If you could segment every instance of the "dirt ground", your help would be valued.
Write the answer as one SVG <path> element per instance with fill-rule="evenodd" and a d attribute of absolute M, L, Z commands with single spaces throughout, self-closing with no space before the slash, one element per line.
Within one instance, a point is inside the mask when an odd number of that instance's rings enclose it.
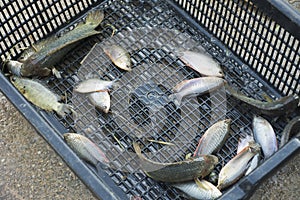
<path fill-rule="evenodd" d="M 92 194 L 88 189 L 75 175 L 61 159 L 25 119 L 13 106 L 1 92 L 0 95 L 0 151 L 0 199 L 13 199 L 86 199 L 95 199 Z M 299 154 L 273 176 L 264 182 L 252 196 L 250 200 L 265 199 L 295 199 L 299 199 L 300 191 L 300 181 L 299 176 L 300 170 L 300 155 Z"/>

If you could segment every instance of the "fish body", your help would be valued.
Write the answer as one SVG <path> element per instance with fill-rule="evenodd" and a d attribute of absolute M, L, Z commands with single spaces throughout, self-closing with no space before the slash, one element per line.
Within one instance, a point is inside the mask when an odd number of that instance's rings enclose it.
<path fill-rule="evenodd" d="M 222 194 L 219 190 L 219 189 L 209 182 L 205 180 L 200 180 L 197 178 L 196 177 L 195 181 L 191 181 L 180 183 L 172 184 L 172 186 L 180 190 L 186 194 L 188 196 L 194 199 L 201 200 L 207 200 L 216 199 L 222 195 Z"/>
<path fill-rule="evenodd" d="M 38 107 L 47 111 L 54 111 L 61 116 L 64 116 L 74 111 L 71 105 L 65 104 L 58 102 L 60 99 L 59 97 L 46 87 L 40 83 L 36 81 L 29 79 L 13 76 L 12 75 L 11 80 L 12 84 L 19 90 L 26 99 Z"/>
<path fill-rule="evenodd" d="M 63 136 L 66 142 L 75 153 L 82 159 L 92 164 L 96 167 L 97 166 L 99 162 L 103 164 L 108 164 L 109 162 L 108 158 L 106 156 L 102 150 L 94 143 L 91 140 L 84 136 L 80 134 L 74 133 L 65 133 Z"/>
<path fill-rule="evenodd" d="M 169 163 L 161 163 L 152 161 L 148 159 L 141 153 L 141 149 L 137 143 L 133 143 L 133 146 L 141 162 L 142 168 L 146 175 L 152 178 L 157 181 L 168 182 L 179 182 L 192 180 L 198 177 L 204 177 L 210 173 L 218 162 L 218 157 L 211 155 L 205 155 L 198 157 L 196 157 L 179 162 Z"/>
<path fill-rule="evenodd" d="M 88 37 L 99 33 L 100 32 L 94 29 L 103 21 L 104 15 L 100 10 L 94 10 L 88 14 L 84 22 L 79 23 L 74 29 L 66 33 L 59 37 L 55 36 L 49 37 L 37 43 L 25 50 L 18 60 L 19 64 L 13 64 L 8 61 L 7 65 L 10 71 L 16 75 L 26 77 L 35 75 L 44 76 L 49 75 L 53 66 L 72 49 L 76 46 L 78 41 Z"/>
<path fill-rule="evenodd" d="M 225 84 L 225 80 L 221 78 L 217 77 L 199 77 L 201 78 L 196 78 L 188 80 L 185 80 L 176 85 L 174 89 L 174 93 L 169 96 L 169 99 L 174 100 L 175 105 L 179 106 L 181 103 L 183 97 L 190 96 L 196 96 L 213 91 L 219 88 Z"/>
<path fill-rule="evenodd" d="M 259 116 L 254 116 L 252 124 L 253 132 L 255 141 L 261 146 L 265 159 L 269 157 L 273 154 L 278 150 L 278 146 L 275 133 L 270 123 L 265 119 Z"/>
<path fill-rule="evenodd" d="M 102 92 L 93 92 L 88 94 L 88 98 L 92 105 L 93 105 L 98 109 L 104 112 L 104 113 L 108 113 L 108 112 L 110 108 L 110 96 L 108 92 L 106 91 Z"/>
<path fill-rule="evenodd" d="M 103 49 L 105 53 L 115 65 L 121 69 L 128 71 L 131 71 L 131 61 L 129 53 L 128 54 L 127 50 L 120 46 L 116 45 L 112 45 L 108 46 L 105 46 Z"/>
<path fill-rule="evenodd" d="M 223 72 L 219 64 L 215 61 L 208 55 L 207 54 L 190 51 L 185 51 L 180 53 L 182 54 L 179 58 L 189 67 L 193 69 L 202 75 L 205 76 L 223 77 Z"/>
<path fill-rule="evenodd" d="M 208 129 L 206 131 L 203 136 L 202 136 L 194 153 L 194 156 L 206 155 L 211 154 L 218 151 L 221 148 L 229 134 L 231 119 L 225 119 L 214 124 Z"/>
<path fill-rule="evenodd" d="M 92 79 L 87 79 L 81 82 L 75 86 L 73 90 L 74 92 L 83 93 L 89 93 L 102 91 L 106 91 L 110 89 L 111 88 L 116 85 L 116 80 L 112 81 L 108 81 L 102 80 L 98 78 L 90 78 Z"/>
<path fill-rule="evenodd" d="M 258 154 L 257 154 L 251 159 L 250 164 L 246 172 L 245 171 L 245 176 L 249 174 L 258 166 L 261 159 L 261 156 L 259 152 Z"/>
<path fill-rule="evenodd" d="M 290 136 L 295 135 L 296 135 L 300 134 L 300 116 L 297 116 L 294 118 L 287 124 L 282 132 L 281 137 L 280 147 L 281 147 L 288 142 L 288 141 L 290 137 Z"/>
<path fill-rule="evenodd" d="M 299 96 L 295 95 L 289 95 L 278 99 L 271 102 L 264 102 L 248 97 L 245 95 L 235 90 L 230 86 L 227 84 L 225 84 L 225 88 L 229 93 L 231 95 L 237 99 L 243 102 L 249 106 L 258 114 L 262 114 L 273 117 L 278 116 L 285 114 L 291 113 L 297 108 L 299 101 Z"/>
<path fill-rule="evenodd" d="M 226 164 L 221 170 L 219 174 L 218 184 L 217 188 L 221 190 L 236 182 L 241 176 L 243 176 L 247 168 L 249 161 L 260 151 L 260 147 L 257 143 L 250 142 L 248 146 L 247 146 Z"/>

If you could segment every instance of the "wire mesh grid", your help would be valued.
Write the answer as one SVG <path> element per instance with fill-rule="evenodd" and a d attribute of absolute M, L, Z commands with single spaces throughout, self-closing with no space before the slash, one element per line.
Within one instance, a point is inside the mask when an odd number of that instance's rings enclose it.
<path fill-rule="evenodd" d="M 99 7 L 105 12 L 105 18 L 101 26 L 102 30 L 100 34 L 84 42 L 72 52 L 57 66 L 62 72 L 63 80 L 57 80 L 52 77 L 43 79 L 53 91 L 64 96 L 68 103 L 74 106 L 78 116 L 69 116 L 62 118 L 55 116 L 68 130 L 84 134 L 101 147 L 111 161 L 111 167 L 105 171 L 111 178 L 129 197 L 140 196 L 144 199 L 181 199 L 177 191 L 167 184 L 159 183 L 144 175 L 139 168 L 139 164 L 132 148 L 132 141 L 137 140 L 142 144 L 143 151 L 150 159 L 160 162 L 169 162 L 183 160 L 186 154 L 193 153 L 200 138 L 208 127 L 222 119 L 229 118 L 233 120 L 231 126 L 231 135 L 217 155 L 220 161 L 215 170 L 216 174 L 220 171 L 222 164 L 228 162 L 236 153 L 237 142 L 240 136 L 245 133 L 251 133 L 252 112 L 231 98 L 222 90 L 198 97 L 185 99 L 181 107 L 177 108 L 168 97 L 172 92 L 173 87 L 181 81 L 201 76 L 194 71 L 186 67 L 180 60 L 178 56 L 182 50 L 205 51 L 221 64 L 226 76 L 226 80 L 248 95 L 261 100 L 266 93 L 272 97 L 277 97 L 278 93 L 270 93 L 270 87 L 260 80 L 248 65 L 242 65 L 234 60 L 228 52 L 214 43 L 214 38 L 209 38 L 198 30 L 192 27 L 165 2 L 113 1 L 104 1 Z M 252 62 L 263 62 L 259 59 L 255 61 L 254 54 L 244 51 L 250 44 L 241 39 L 249 33 L 245 23 L 237 20 L 240 15 L 257 18 L 257 8 L 249 3 L 240 6 L 239 2 L 219 2 L 215 8 L 212 3 L 193 1 L 181 2 L 179 4 L 194 6 L 184 8 L 196 17 L 196 11 L 206 11 L 197 19 L 227 45 L 234 53 L 241 54 L 243 59 L 260 73 L 261 69 Z M 111 112 L 107 114 L 97 110 L 90 104 L 86 96 L 74 93 L 73 86 L 80 81 L 91 77 L 97 77 L 107 80 L 118 80 L 118 87 L 110 91 L 111 101 Z M 291 37 L 286 47 L 291 53 L 293 59 L 288 59 L 280 69 L 290 69 L 293 76 L 283 83 L 284 87 L 278 89 L 284 93 L 298 92 L 297 75 L 300 69 L 295 67 L 299 61 L 299 54 L 297 50 L 298 41 Z M 117 44 L 127 49 L 131 56 L 133 67 L 132 72 L 126 72 L 115 67 L 103 51 L 103 46 L 111 44 Z M 213 25 L 227 27 L 227 23 L 232 25 L 225 30 L 232 32 L 231 28 L 245 28 L 246 35 L 227 36 L 219 29 L 214 29 Z M 224 12 L 236 17 L 234 23 L 229 23 L 230 17 L 226 18 L 217 25 L 217 15 Z M 284 122 L 280 121 L 273 124 L 279 138 Z M 166 146 L 149 142 L 148 139 L 170 142 L 176 145 Z M 282 82 L 282 78 L 278 76 L 278 71 L 269 68 L 277 81 Z M 28 39 L 21 38 L 10 42 L 14 44 L 21 41 L 30 44 Z M 111 38 L 112 29 L 107 24 L 111 25 L 117 29 L 117 33 Z M 37 33 L 45 28 L 36 27 L 29 34 Z M 258 45 L 254 48 L 262 52 L 265 48 Z M 46 30 L 36 38 L 44 37 L 48 31 Z M 42 9 L 58 9 L 50 5 Z M 261 74 L 265 78 L 267 67 Z M 57 20 L 52 19 L 54 24 L 60 25 Z M 212 9 L 220 10 L 214 15 Z M 50 29 L 57 27 L 49 24 Z M 274 22 L 268 22 L 275 28 Z M 85 9 L 89 6 L 83 3 Z M 277 84 L 271 84 L 277 89 Z M 231 9 L 225 10 L 228 5 Z M 204 15 L 208 17 L 205 21 Z M 95 42 L 99 43 L 93 47 Z"/>

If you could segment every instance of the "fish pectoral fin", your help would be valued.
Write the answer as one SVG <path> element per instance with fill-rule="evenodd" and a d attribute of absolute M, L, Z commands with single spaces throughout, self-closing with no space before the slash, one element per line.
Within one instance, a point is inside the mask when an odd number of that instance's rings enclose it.
<path fill-rule="evenodd" d="M 62 73 L 55 68 L 51 68 L 53 69 L 51 70 L 53 75 L 57 78 L 60 79 L 62 78 L 61 74 Z"/>
<path fill-rule="evenodd" d="M 209 190 L 212 188 L 210 186 L 203 181 L 202 182 L 198 179 L 200 178 L 195 178 L 194 180 L 198 187 L 199 187 L 205 190 Z"/>

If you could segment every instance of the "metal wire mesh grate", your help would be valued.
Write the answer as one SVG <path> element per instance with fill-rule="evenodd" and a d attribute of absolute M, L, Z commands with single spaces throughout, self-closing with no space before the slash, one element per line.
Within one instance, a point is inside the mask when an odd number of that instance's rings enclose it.
<path fill-rule="evenodd" d="M 246 94 L 260 100 L 264 100 L 263 95 L 279 96 L 270 88 L 274 87 L 284 94 L 299 93 L 299 41 L 282 28 L 262 14 L 251 2 L 233 1 L 176 1 L 197 21 L 243 60 L 247 65 L 242 64 L 231 56 L 230 52 L 216 43 L 214 38 L 209 38 L 200 30 L 192 26 L 166 2 L 154 1 L 105 1 L 98 6 L 105 14 L 101 33 L 97 36 L 85 41 L 56 66 L 62 72 L 63 80 L 58 80 L 52 77 L 43 79 L 53 91 L 64 96 L 67 101 L 74 106 L 78 117 L 70 115 L 63 119 L 53 114 L 50 121 L 55 117 L 66 129 L 84 134 L 101 147 L 111 161 L 112 167 L 105 171 L 113 181 L 119 187 L 130 197 L 139 196 L 145 199 L 181 199 L 177 191 L 167 184 L 156 182 L 142 173 L 132 148 L 132 141 L 137 140 L 142 144 L 143 151 L 150 159 L 161 162 L 166 162 L 182 160 L 185 155 L 194 151 L 200 138 L 213 123 L 226 118 L 232 118 L 231 135 L 217 155 L 220 161 L 215 170 L 217 174 L 224 163 L 228 162 L 236 153 L 237 141 L 242 133 L 251 133 L 252 112 L 231 98 L 222 90 L 199 97 L 185 99 L 181 108 L 176 108 L 173 102 L 168 99 L 173 87 L 182 80 L 201 76 L 185 66 L 178 58 L 181 50 L 206 51 L 223 66 L 227 81 L 239 88 Z M 32 44 L 28 35 L 33 35 L 35 41 L 64 26 L 64 22 L 78 16 L 92 5 L 89 1 L 73 2 L 69 4 L 58 1 L 43 4 L 34 2 L 25 3 L 13 9 L 11 1 L 4 1 L 3 5 L 8 8 L 1 13 L 14 12 L 18 14 L 3 20 L 5 30 L 1 30 L 1 51 L 7 54 L 14 45 L 19 42 L 24 46 Z M 118 80 L 119 86 L 111 91 L 111 113 L 105 114 L 95 109 L 84 95 L 73 93 L 73 87 L 76 83 L 90 77 L 99 77 L 106 80 Z M 103 52 L 103 47 L 110 44 L 117 44 L 129 50 L 134 69 L 128 73 L 115 67 Z M 146 139 L 159 140 L 174 143 L 174 146 L 166 146 L 150 142 Z M 285 122 L 280 121 L 273 124 L 278 137 Z M 107 24 L 111 25 L 119 31 L 111 38 L 112 29 Z M 26 19 L 23 22 L 19 15 Z M 259 78 L 253 70 L 259 73 Z M 12 55 L 17 55 L 19 50 Z M 99 43 L 93 47 L 95 42 Z"/>

